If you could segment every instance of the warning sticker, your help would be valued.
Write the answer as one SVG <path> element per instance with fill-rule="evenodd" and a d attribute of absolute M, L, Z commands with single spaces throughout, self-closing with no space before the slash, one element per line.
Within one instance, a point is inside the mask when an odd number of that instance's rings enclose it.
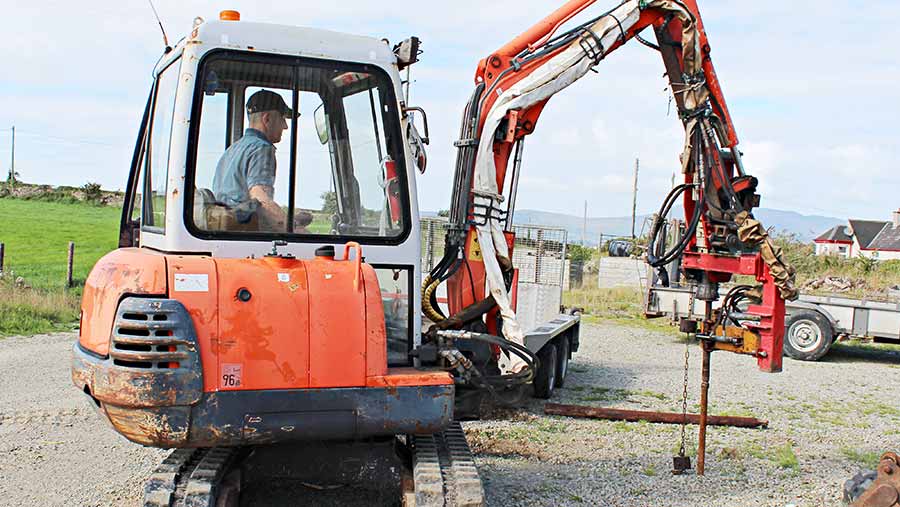
<path fill-rule="evenodd" d="M 242 378 L 242 365 L 234 363 L 223 363 L 221 366 L 220 387 L 225 388 L 236 388 L 241 386 Z"/>
<path fill-rule="evenodd" d="M 209 282 L 207 274 L 182 274 L 176 273 L 174 276 L 174 290 L 177 292 L 209 292 Z"/>
<path fill-rule="evenodd" d="M 279 282 L 286 283 L 290 282 L 290 274 L 288 273 L 277 273 L 277 278 Z"/>
<path fill-rule="evenodd" d="M 468 248 L 469 253 L 468 256 L 468 260 L 473 261 L 483 261 L 483 257 L 481 249 L 479 244 L 478 239 L 476 234 L 471 234 L 470 236 Z"/>

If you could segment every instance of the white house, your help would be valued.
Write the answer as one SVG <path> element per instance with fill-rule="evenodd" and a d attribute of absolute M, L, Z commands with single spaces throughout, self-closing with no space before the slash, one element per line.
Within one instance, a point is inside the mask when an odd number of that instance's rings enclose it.
<path fill-rule="evenodd" d="M 837 225 L 827 231 L 819 236 L 814 241 L 815 251 L 815 255 L 819 256 L 826 255 L 835 255 L 847 258 L 849 257 L 851 248 L 853 243 L 853 239 L 850 232 L 850 228 L 846 225 Z"/>
<path fill-rule="evenodd" d="M 882 260 L 900 259 L 900 209 L 892 214 L 892 221 L 877 221 L 850 219 L 847 226 L 841 225 L 836 226 L 814 239 L 816 255 L 839 255 L 847 258 L 866 257 Z"/>

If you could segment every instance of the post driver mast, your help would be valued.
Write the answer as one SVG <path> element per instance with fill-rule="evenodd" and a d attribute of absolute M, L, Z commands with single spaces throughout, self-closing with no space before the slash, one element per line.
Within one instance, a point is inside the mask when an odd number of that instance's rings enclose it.
<path fill-rule="evenodd" d="M 745 172 L 734 126 L 710 56 L 711 51 L 696 0 L 629 0 L 565 32 L 559 29 L 593 4 L 595 0 L 573 0 L 484 59 L 477 66 L 474 91 L 464 111 L 459 140 L 445 256 L 423 281 L 423 309 L 439 328 L 458 315 L 486 315 L 487 331 L 521 344 L 523 335 L 515 317 L 515 271 L 510 261 L 513 242 L 512 226 L 525 137 L 534 132 L 539 117 L 550 98 L 594 69 L 610 53 L 634 38 L 660 53 L 685 132 L 684 152 L 680 155 L 683 181 L 668 195 L 651 230 L 647 262 L 664 276 L 663 268 L 681 256 L 685 278 L 696 287 L 696 299 L 705 303 L 705 317 L 699 322 L 682 322 L 682 329 L 696 334 L 703 351 L 698 473 L 703 474 L 710 353 L 716 349 L 754 356 L 762 372 L 781 372 L 784 325 L 784 300 L 796 297 L 792 271 L 751 210 L 759 204 L 756 179 Z M 661 231 L 665 218 L 680 196 L 688 226 L 682 240 L 668 249 Z M 719 297 L 719 284 L 730 281 L 733 275 L 751 275 L 758 285 L 737 285 L 728 292 L 720 309 L 712 306 Z M 437 285 L 447 282 L 451 318 L 442 315 L 435 296 Z M 501 365 L 511 372 L 522 367 L 520 359 L 510 356 Z M 656 45 L 638 35 L 649 27 L 656 34 Z"/>

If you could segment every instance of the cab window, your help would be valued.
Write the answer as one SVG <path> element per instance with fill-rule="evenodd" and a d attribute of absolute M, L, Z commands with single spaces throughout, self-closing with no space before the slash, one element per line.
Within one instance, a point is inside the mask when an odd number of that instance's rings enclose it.
<path fill-rule="evenodd" d="M 176 60 L 158 75 L 154 92 L 151 118 L 143 162 L 144 170 L 142 188 L 137 193 L 135 209 L 140 205 L 143 228 L 155 232 L 165 231 L 166 199 L 171 132 L 180 64 L 180 60 Z"/>
<path fill-rule="evenodd" d="M 385 72 L 365 65 L 230 52 L 209 57 L 201 64 L 199 112 L 195 112 L 196 148 L 188 171 L 194 187 L 188 212 L 193 232 L 201 237 L 270 240 L 273 236 L 303 238 L 331 237 L 390 240 L 401 237 L 409 228 L 402 137 L 390 80 Z"/>

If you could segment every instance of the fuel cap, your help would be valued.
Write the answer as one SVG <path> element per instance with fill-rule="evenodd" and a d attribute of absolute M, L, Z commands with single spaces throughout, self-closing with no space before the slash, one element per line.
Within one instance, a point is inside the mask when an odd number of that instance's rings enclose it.
<path fill-rule="evenodd" d="M 333 245 L 327 245 L 319 247 L 315 251 L 315 257 L 322 257 L 335 258 L 335 249 Z"/>

